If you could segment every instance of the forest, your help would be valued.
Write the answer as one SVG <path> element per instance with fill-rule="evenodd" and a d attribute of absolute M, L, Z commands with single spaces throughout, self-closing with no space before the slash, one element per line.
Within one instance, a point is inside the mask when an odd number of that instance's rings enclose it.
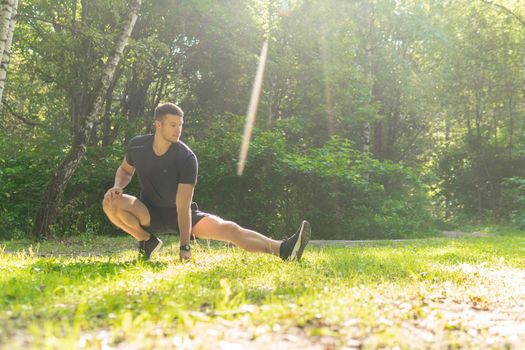
<path fill-rule="evenodd" d="M 199 158 L 199 177 L 194 198 L 203 209 L 280 239 L 289 235 L 300 219 L 310 220 L 314 239 L 376 239 L 420 237 L 457 226 L 499 224 L 525 229 L 525 2 L 518 0 L 162 0 L 150 1 L 130 0 L 4 0 L 0 17 L 0 101 L 0 239 L 17 239 L 122 234 L 107 220 L 101 207 L 104 194 L 112 184 L 131 137 L 152 132 L 154 107 L 163 102 L 177 103 L 186 113 L 182 139 Z M 236 171 L 245 119 L 262 43 L 268 42 L 268 52 L 256 123 L 243 176 L 237 176 Z M 139 187 L 136 178 L 125 191 L 138 196 Z"/>

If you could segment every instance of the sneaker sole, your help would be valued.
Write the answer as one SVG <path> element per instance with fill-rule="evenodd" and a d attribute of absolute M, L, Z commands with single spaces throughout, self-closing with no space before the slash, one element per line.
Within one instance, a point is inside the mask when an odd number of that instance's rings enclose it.
<path fill-rule="evenodd" d="M 302 256 L 304 250 L 311 237 L 311 228 L 309 223 L 305 220 L 301 223 L 301 227 L 299 232 L 299 236 L 290 256 L 291 260 L 295 259 L 300 260 Z"/>

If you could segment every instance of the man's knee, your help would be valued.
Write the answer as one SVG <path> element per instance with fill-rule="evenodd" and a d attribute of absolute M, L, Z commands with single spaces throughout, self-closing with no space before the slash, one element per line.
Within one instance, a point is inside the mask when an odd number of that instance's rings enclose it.
<path fill-rule="evenodd" d="M 125 209 L 128 204 L 127 205 L 127 200 L 121 196 L 116 198 L 115 198 L 110 201 L 106 201 L 106 203 L 105 204 L 103 200 L 103 208 L 105 212 L 113 212 L 113 213 L 119 210 Z"/>
<path fill-rule="evenodd" d="M 109 216 L 110 215 L 115 215 L 119 208 L 117 200 L 114 200 L 110 202 L 104 201 L 102 203 L 102 207 L 104 212 Z"/>

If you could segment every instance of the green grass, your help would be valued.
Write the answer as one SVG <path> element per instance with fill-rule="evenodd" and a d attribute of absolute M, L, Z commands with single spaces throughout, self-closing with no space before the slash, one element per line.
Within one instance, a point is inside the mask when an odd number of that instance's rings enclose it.
<path fill-rule="evenodd" d="M 459 335 L 470 332 L 447 319 L 439 305 L 430 306 L 432 300 L 446 301 L 452 290 L 460 290 L 459 294 L 450 297 L 461 298 L 461 291 L 469 291 L 479 283 L 478 275 L 462 267 L 469 266 L 475 269 L 520 271 L 524 270 L 525 234 L 515 232 L 497 236 L 456 239 L 429 239 L 399 243 L 384 242 L 356 247 L 309 247 L 300 263 L 283 262 L 274 257 L 247 253 L 238 249 L 215 245 L 210 249 L 201 246 L 194 249 L 192 262 L 185 264 L 177 261 L 176 241 L 169 244 L 150 262 L 135 262 L 136 253 L 131 238 L 94 237 L 30 246 L 24 242 L 4 242 L 0 247 L 0 347 L 7 349 L 26 348 L 94 348 L 124 346 L 134 344 L 139 348 L 178 348 L 187 341 L 194 348 L 213 348 L 212 342 L 231 339 L 232 330 L 249 336 L 247 341 L 256 344 L 268 335 L 296 334 L 314 344 L 328 340 L 337 348 L 353 344 L 366 348 L 387 347 L 418 348 L 406 334 L 412 332 L 406 324 L 428 320 L 433 311 L 440 331 L 433 334 L 447 347 L 454 348 Z M 478 294 L 464 295 L 467 303 L 490 303 L 489 296 Z M 499 339 L 495 346 L 506 345 L 509 339 Z M 422 341 L 423 347 L 432 346 Z"/>

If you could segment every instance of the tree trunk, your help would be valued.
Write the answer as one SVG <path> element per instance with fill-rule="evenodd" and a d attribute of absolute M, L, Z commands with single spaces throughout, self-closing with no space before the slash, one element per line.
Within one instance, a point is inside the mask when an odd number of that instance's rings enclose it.
<path fill-rule="evenodd" d="M 384 140 L 383 122 L 384 124 L 383 120 L 379 120 L 373 124 L 373 141 L 372 144 L 373 148 L 372 152 L 375 158 L 379 160 L 384 160 L 384 150 L 383 152 L 384 145 L 383 138 Z M 366 151 L 364 147 L 362 151 Z M 369 132 L 372 132 L 370 129 Z"/>
<path fill-rule="evenodd" d="M 523 88 L 522 92 L 524 97 L 525 97 L 525 46 L 524 44 L 523 53 L 523 62 L 522 66 L 523 80 Z M 524 23 L 524 27 L 525 29 L 525 25 Z"/>
<path fill-rule="evenodd" d="M 513 97 L 514 96 L 510 95 L 509 100 L 509 141 L 508 145 L 509 153 L 509 157 L 512 157 L 512 153 L 514 144 L 513 143 L 514 123 L 513 102 Z"/>
<path fill-rule="evenodd" d="M 324 95 L 326 112 L 328 136 L 331 137 L 334 133 L 334 122 L 335 118 L 334 113 L 334 104 L 332 96 L 331 87 L 331 76 L 329 68 L 330 62 L 330 54 L 326 38 L 327 34 L 326 23 L 323 19 L 320 25 L 321 33 L 320 37 L 319 42 L 321 61 L 321 68 L 323 73 L 324 83 Z"/>
<path fill-rule="evenodd" d="M 14 0 L 13 2 L 11 14 L 9 21 L 7 36 L 6 41 L 1 54 L 0 69 L 0 102 L 2 101 L 3 91 L 4 91 L 7 73 L 8 66 L 10 61 L 10 49 L 13 37 L 16 19 L 16 12 L 18 4 L 18 0 Z"/>
<path fill-rule="evenodd" d="M 450 144 L 450 122 L 448 117 L 446 116 L 444 116 L 445 128 L 445 147 L 449 148 L 448 147 Z"/>
<path fill-rule="evenodd" d="M 465 109 L 464 113 L 465 113 L 467 130 L 467 134 L 469 141 L 472 137 L 472 126 L 470 113 L 468 105 L 465 103 L 464 107 Z"/>
<path fill-rule="evenodd" d="M 124 22 L 121 34 L 115 44 L 107 62 L 103 70 L 101 78 L 95 91 L 97 91 L 95 97 L 91 110 L 84 120 L 74 138 L 74 142 L 72 147 L 48 184 L 40 203 L 32 233 L 33 238 L 40 239 L 44 238 L 49 235 L 49 226 L 55 222 L 64 192 L 66 186 L 71 177 L 79 166 L 81 159 L 86 154 L 88 138 L 93 128 L 103 104 L 103 102 L 113 78 L 115 71 L 137 19 L 141 3 L 141 0 L 132 0 L 128 10 L 127 20 Z"/>
<path fill-rule="evenodd" d="M 368 105 L 372 104 L 374 100 L 374 70 L 373 59 L 372 44 L 374 29 L 374 13 L 373 4 L 367 3 L 369 7 L 366 12 L 367 12 L 368 40 L 366 47 L 367 64 L 367 80 L 369 92 L 369 96 Z M 369 119 L 364 122 L 363 128 L 363 152 L 367 153 L 370 152 L 371 140 L 371 123 Z"/>
<path fill-rule="evenodd" d="M 271 128 L 273 120 L 273 98 L 275 87 L 275 83 L 273 74 L 267 74 L 269 87 L 267 97 L 268 95 L 268 113 L 266 125 L 266 128 L 269 129 Z"/>
<path fill-rule="evenodd" d="M 156 107 L 165 96 L 165 91 L 166 81 L 168 74 L 160 74 L 160 82 L 158 79 L 155 89 L 149 115 L 152 116 Z M 152 126 L 153 120 L 146 118 L 144 121 L 144 126 L 146 130 L 150 130 Z M 170 98 L 171 101 L 176 101 L 175 92 Z"/>
<path fill-rule="evenodd" d="M 112 145 L 114 141 L 118 131 L 118 127 L 112 125 L 111 120 L 112 106 L 114 89 L 123 71 L 117 67 L 112 84 L 110 86 L 106 95 L 105 104 L 105 110 L 102 118 L 101 127 L 101 143 L 102 147 L 104 147 Z"/>
<path fill-rule="evenodd" d="M 15 0 L 1 0 L 0 5 L 0 59 L 2 58 L 4 50 L 6 48 L 9 35 L 9 31 L 13 12 L 15 4 Z"/>
<path fill-rule="evenodd" d="M 132 67 L 132 77 L 126 82 L 125 95 L 123 101 L 122 114 L 126 116 L 129 123 L 133 125 L 140 119 L 144 119 L 145 109 L 146 111 L 147 94 L 150 87 L 153 82 L 153 72 L 141 72 L 136 69 L 136 67 Z M 125 134 L 125 139 L 128 140 L 134 135 L 131 134 L 132 130 L 127 127 Z M 152 120 L 145 118 L 151 125 Z"/>
<path fill-rule="evenodd" d="M 478 90 L 478 92 L 476 92 L 476 101 L 475 106 L 476 104 L 475 116 L 476 136 L 476 144 L 479 145 L 481 144 L 481 127 L 482 119 L 481 98 L 481 94 Z"/>

